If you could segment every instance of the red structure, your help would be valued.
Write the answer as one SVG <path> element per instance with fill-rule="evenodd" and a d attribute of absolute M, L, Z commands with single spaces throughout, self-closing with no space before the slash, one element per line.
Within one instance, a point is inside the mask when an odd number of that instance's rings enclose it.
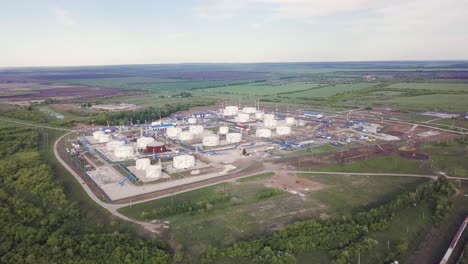
<path fill-rule="evenodd" d="M 146 152 L 149 153 L 162 153 L 167 151 L 165 144 L 160 142 L 154 142 L 149 144 L 148 144 L 146 148 Z"/>

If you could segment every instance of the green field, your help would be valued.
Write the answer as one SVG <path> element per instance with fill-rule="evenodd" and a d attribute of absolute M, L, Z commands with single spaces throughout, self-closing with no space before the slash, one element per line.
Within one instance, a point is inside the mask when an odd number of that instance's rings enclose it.
<path fill-rule="evenodd" d="M 237 94 L 260 95 L 271 95 L 281 93 L 287 93 L 320 87 L 327 84 L 323 84 L 304 82 L 280 83 L 265 83 L 252 84 L 244 85 L 237 85 L 205 89 L 201 90 L 201 92 L 210 93 L 226 93 Z"/>
<path fill-rule="evenodd" d="M 468 83 L 442 83 L 432 82 L 430 83 L 398 83 L 387 86 L 387 88 L 394 89 L 399 89 L 406 90 L 410 89 L 423 90 L 431 90 L 452 91 L 461 91 L 468 92 Z"/>
<path fill-rule="evenodd" d="M 269 175 L 258 175 L 233 183 L 221 184 L 157 200 L 120 209 L 121 213 L 134 218 L 150 220 L 155 219 L 142 212 L 150 212 L 156 208 L 178 205 L 188 202 L 198 203 L 209 200 L 218 195 L 228 193 L 231 197 L 229 201 L 220 203 L 213 203 L 209 210 L 181 213 L 158 219 L 170 222 L 169 240 L 175 249 L 185 251 L 190 260 L 196 259 L 210 246 L 226 246 L 238 241 L 252 238 L 270 232 L 275 229 L 284 227 L 288 223 L 302 219 L 347 215 L 380 204 L 389 200 L 399 193 L 414 189 L 425 180 L 399 177 L 384 177 L 374 178 L 358 176 L 348 177 L 336 176 L 302 175 L 300 176 L 323 185 L 323 189 L 308 193 L 303 197 L 286 192 L 282 192 L 266 198 L 260 198 L 259 194 L 268 190 L 261 182 Z"/>
<path fill-rule="evenodd" d="M 248 79 L 226 80 L 194 81 L 190 80 L 172 79 L 151 78 L 145 77 L 126 77 L 122 78 L 103 78 L 81 79 L 72 79 L 60 80 L 61 82 L 75 84 L 103 87 L 125 89 L 135 89 L 166 91 L 196 89 L 231 85 L 247 83 L 259 80 L 257 79 Z"/>
<path fill-rule="evenodd" d="M 398 97 L 391 100 L 389 102 L 397 104 L 400 107 L 411 109 L 426 110 L 440 110 L 457 112 L 460 111 L 467 111 L 468 95 L 462 94 L 433 94 L 429 95 L 425 95 L 406 97 Z"/>
<path fill-rule="evenodd" d="M 433 171 L 438 172 L 442 171 L 451 176 L 468 177 L 468 141 L 464 141 L 460 139 L 447 142 L 435 143 L 423 145 L 424 152 L 429 154 L 432 161 L 430 165 Z"/>
<path fill-rule="evenodd" d="M 365 89 L 378 84 L 376 83 L 352 83 L 348 84 L 337 84 L 318 89 L 316 89 L 305 91 L 298 92 L 287 94 L 287 97 L 294 98 L 298 98 L 321 97 L 327 97 L 336 95 L 340 93 L 351 91 Z"/>

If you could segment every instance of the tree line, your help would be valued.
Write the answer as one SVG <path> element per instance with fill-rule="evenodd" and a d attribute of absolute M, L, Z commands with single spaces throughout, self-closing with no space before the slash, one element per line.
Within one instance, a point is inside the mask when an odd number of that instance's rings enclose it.
<path fill-rule="evenodd" d="M 0 127 L 0 263 L 170 263 L 171 258 L 170 254 L 163 250 L 158 240 L 147 240 L 139 239 L 127 232 L 121 232 L 106 225 L 95 223 L 95 226 L 84 224 L 83 214 L 77 204 L 69 199 L 61 186 L 55 180 L 51 167 L 42 160 L 37 150 L 37 132 L 33 130 L 24 128 Z"/>

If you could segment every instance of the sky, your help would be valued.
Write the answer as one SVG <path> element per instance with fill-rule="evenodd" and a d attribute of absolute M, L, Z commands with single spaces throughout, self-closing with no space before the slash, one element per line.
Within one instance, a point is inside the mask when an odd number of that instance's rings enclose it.
<path fill-rule="evenodd" d="M 468 60 L 468 0 L 230 0 L 98 0 L 61 1 L 57 0 L 0 0 L 0 67 L 100 65 L 129 64 L 272 62 L 409 60 Z"/>

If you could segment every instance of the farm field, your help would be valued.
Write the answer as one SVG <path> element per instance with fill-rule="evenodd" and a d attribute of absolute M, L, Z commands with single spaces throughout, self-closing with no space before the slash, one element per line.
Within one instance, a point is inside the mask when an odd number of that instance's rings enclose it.
<path fill-rule="evenodd" d="M 394 98 L 386 102 L 397 104 L 400 107 L 408 109 L 423 110 L 429 110 L 450 111 L 457 112 L 462 111 L 462 112 L 467 110 L 468 95 L 462 94 L 433 94 L 429 95 L 425 95 L 406 97 L 400 97 Z"/>
<path fill-rule="evenodd" d="M 83 79 L 69 79 L 59 80 L 62 82 L 73 84 L 77 84 L 90 86 L 94 86 L 124 89 L 131 90 L 133 89 L 169 91 L 176 90 L 198 89 L 202 88 L 232 85 L 256 81 L 258 79 L 245 79 L 223 80 L 191 80 L 160 78 L 138 77 L 124 77 L 122 78 L 105 78 Z"/>
<path fill-rule="evenodd" d="M 392 84 L 386 87 L 386 88 L 393 89 L 400 89 L 405 90 L 409 89 L 426 90 L 431 90 L 452 91 L 461 91 L 468 92 L 468 83 L 444 83 L 433 82 L 429 83 L 400 83 Z"/>
<path fill-rule="evenodd" d="M 201 90 L 201 92 L 216 93 L 228 93 L 237 94 L 260 95 L 270 95 L 282 93 L 286 93 L 298 91 L 315 88 L 326 85 L 327 84 L 323 84 L 304 82 L 295 82 L 291 83 L 279 84 L 267 83 L 263 83 L 244 85 L 237 85 L 225 87 L 221 87 L 205 89 Z"/>
<path fill-rule="evenodd" d="M 315 89 L 306 91 L 296 92 L 287 94 L 286 96 L 292 98 L 298 98 L 321 97 L 327 97 L 336 95 L 340 93 L 351 91 L 365 89 L 377 85 L 377 83 L 351 83 L 349 84 L 336 84 L 324 87 L 319 89 Z"/>
<path fill-rule="evenodd" d="M 359 176 L 350 177 L 310 175 L 299 175 L 301 180 L 310 182 L 316 185 L 316 189 L 305 193 L 304 197 L 291 193 L 265 187 L 273 176 L 260 175 L 246 180 L 216 185 L 170 197 L 119 209 L 121 213 L 134 218 L 149 220 L 156 219 L 170 222 L 170 228 L 167 235 L 170 242 L 174 248 L 185 251 L 187 255 L 186 259 L 195 260 L 210 246 L 226 246 L 240 240 L 250 239 L 282 227 L 288 223 L 302 219 L 348 215 L 385 202 L 400 193 L 414 189 L 426 180 L 398 177 L 384 177 L 374 178 Z M 185 203 L 198 204 L 203 204 L 207 201 L 212 201 L 208 207 L 190 212 L 181 212 L 165 217 L 152 217 L 151 212 L 157 208 L 166 208 L 172 205 L 177 206 Z M 215 198 L 226 194 L 230 197 L 228 201 L 220 202 L 214 202 Z"/>

